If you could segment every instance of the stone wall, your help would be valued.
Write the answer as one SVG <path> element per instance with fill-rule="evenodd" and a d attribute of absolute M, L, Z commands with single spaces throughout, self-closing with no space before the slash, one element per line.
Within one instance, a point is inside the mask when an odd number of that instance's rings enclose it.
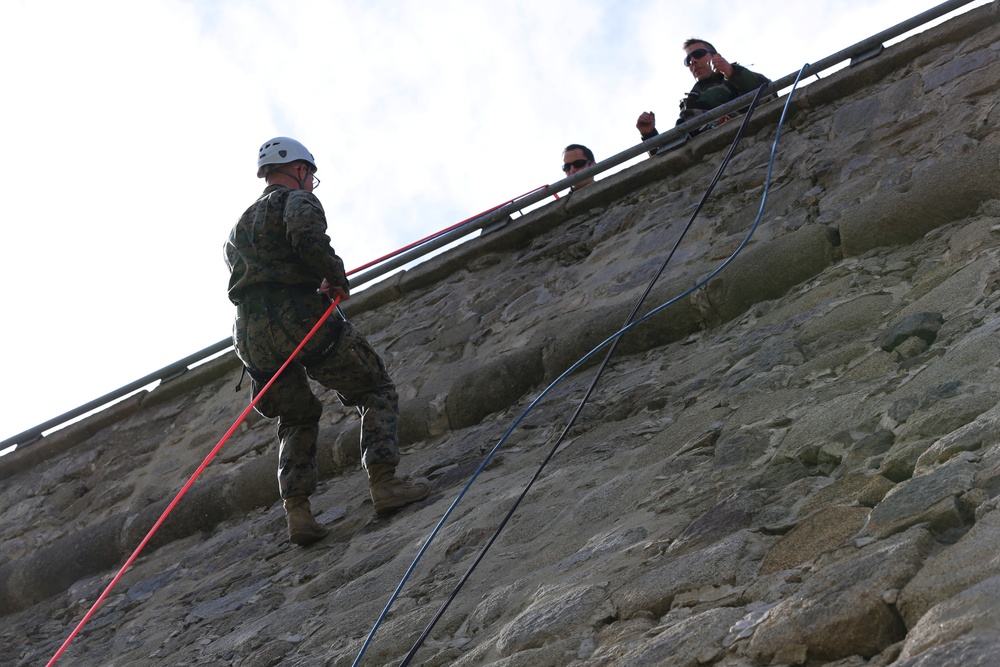
<path fill-rule="evenodd" d="M 998 651 L 1000 569 L 992 555 L 1000 535 L 999 409 L 1000 177 L 998 5 L 995 1 L 801 90 L 783 132 L 765 217 L 746 250 L 711 282 L 628 333 L 575 427 L 417 656 L 423 665 L 958 665 L 987 664 Z M 321 487 L 312 504 L 335 534 L 308 550 L 287 546 L 276 492 L 274 424 L 252 416 L 214 461 L 66 654 L 73 665 L 348 665 L 426 538 L 485 456 L 529 403 L 583 355 L 618 330 L 682 230 L 737 131 L 728 124 L 363 291 L 345 309 L 387 360 L 402 397 L 403 470 L 432 480 L 431 498 L 388 519 L 375 520 L 357 458 L 358 421 L 323 390 Z M 51 657 L 197 465 L 244 409 L 248 395 L 234 393 L 239 367 L 229 355 L 0 460 L 0 611 L 0 653 L 11 665 L 34 665 Z M 471 564 L 564 427 L 594 376 L 591 362 L 552 388 L 514 431 L 420 560 L 361 664 L 397 664 Z M 761 108 L 714 195 L 641 310 L 646 313 L 702 280 L 741 244 L 759 208 L 782 99 Z"/>

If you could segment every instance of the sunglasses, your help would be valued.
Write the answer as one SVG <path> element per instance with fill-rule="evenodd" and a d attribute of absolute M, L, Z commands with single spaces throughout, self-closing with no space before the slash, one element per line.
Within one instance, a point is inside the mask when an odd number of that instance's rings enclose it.
<path fill-rule="evenodd" d="M 584 159 L 578 159 L 571 162 L 565 163 L 563 164 L 562 169 L 565 173 L 569 173 L 572 168 L 581 169 L 585 167 L 590 164 L 590 160 Z"/>
<path fill-rule="evenodd" d="M 685 67 L 689 67 L 693 59 L 699 59 L 707 55 L 713 53 L 707 49 L 703 48 L 700 48 L 687 55 L 684 59 L 683 63 Z"/>

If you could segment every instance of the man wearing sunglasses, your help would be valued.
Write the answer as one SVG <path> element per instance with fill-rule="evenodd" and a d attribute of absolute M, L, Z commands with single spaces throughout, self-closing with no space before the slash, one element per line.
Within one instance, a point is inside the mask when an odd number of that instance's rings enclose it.
<path fill-rule="evenodd" d="M 692 38 L 684 42 L 683 48 L 685 53 L 683 63 L 697 80 L 694 87 L 680 103 L 681 112 L 676 124 L 680 124 L 771 82 L 767 77 L 751 71 L 737 63 L 731 63 L 721 56 L 712 44 L 702 39 Z M 651 112 L 643 112 L 639 117 L 636 125 L 644 141 L 658 134 L 655 125 L 655 115 Z M 692 135 L 717 126 L 737 114 L 733 113 L 691 131 Z"/>
<path fill-rule="evenodd" d="M 593 152 L 585 146 L 577 144 L 570 144 L 563 150 L 563 161 L 562 170 L 568 177 L 595 164 L 595 160 Z M 591 177 L 576 184 L 569 189 L 573 192 L 590 184 L 594 183 L 594 178 Z"/>
<path fill-rule="evenodd" d="M 335 391 L 343 405 L 355 407 L 361 415 L 361 462 L 368 474 L 370 493 L 377 514 L 386 514 L 429 495 L 428 484 L 404 482 L 393 474 L 400 459 L 397 430 L 398 395 L 382 360 L 361 333 L 346 320 L 330 316 L 280 375 L 274 376 L 328 309 L 335 295 L 347 300 L 350 288 L 342 260 L 333 251 L 323 208 L 313 191 L 319 184 L 314 156 L 299 142 L 287 137 L 276 137 L 263 144 L 258 151 L 257 176 L 268 183 L 261 196 L 247 209 L 232 230 L 223 251 L 231 274 L 228 293 L 238 312 L 233 332 L 235 350 L 250 376 L 253 397 L 275 378 L 254 408 L 267 418 L 276 418 L 279 443 L 278 485 L 286 514 L 289 542 L 303 546 L 323 538 L 328 531 L 313 518 L 308 500 L 318 483 L 317 443 L 323 404 L 312 392 L 309 378 Z"/>

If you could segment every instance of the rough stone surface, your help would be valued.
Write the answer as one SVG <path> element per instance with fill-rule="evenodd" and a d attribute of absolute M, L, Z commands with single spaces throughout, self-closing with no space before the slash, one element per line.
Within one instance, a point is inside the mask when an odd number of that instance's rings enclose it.
<path fill-rule="evenodd" d="M 877 57 L 809 84 L 798 93 L 784 130 L 764 219 L 743 254 L 706 284 L 694 290 L 739 247 L 758 211 L 780 102 L 759 109 L 726 174 L 639 314 L 673 303 L 627 333 L 572 428 L 498 536 L 495 531 L 545 459 L 593 381 L 603 349 L 553 385 L 555 379 L 619 330 L 708 183 L 737 129 L 727 124 L 359 292 L 345 310 L 385 358 L 402 396 L 402 472 L 430 479 L 430 497 L 389 517 L 375 517 L 358 459 L 358 418 L 322 388 L 320 487 L 310 502 L 331 536 L 307 549 L 288 545 L 276 486 L 275 425 L 254 415 L 241 426 L 75 639 L 61 661 L 76 666 L 177 665 L 336 667 L 352 664 L 398 585 L 398 595 L 369 643 L 361 665 L 398 665 L 447 599 L 454 597 L 410 664 L 518 667 L 682 666 L 932 667 L 998 664 L 1000 500 L 1000 140 L 998 3 L 994 2 L 890 47 Z M 93 604 L 174 495 L 246 405 L 247 395 L 232 393 L 240 372 L 231 354 L 0 459 L 0 663 L 17 667 L 45 664 Z M 478 477 L 440 523 L 477 469 Z"/>

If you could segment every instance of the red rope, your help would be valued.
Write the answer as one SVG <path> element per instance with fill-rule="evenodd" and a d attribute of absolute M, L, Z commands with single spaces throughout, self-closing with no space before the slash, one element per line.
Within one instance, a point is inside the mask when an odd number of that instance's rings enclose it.
<path fill-rule="evenodd" d="M 463 220 L 451 226 L 441 230 L 422 239 L 400 248 L 384 256 L 369 262 L 359 267 L 348 273 L 349 276 L 357 272 L 374 266 L 447 233 L 516 201 L 545 188 L 550 187 L 546 184 L 535 188 L 525 193 Z"/>
<path fill-rule="evenodd" d="M 304 346 L 335 310 L 341 300 L 338 295 L 327 310 L 280 368 L 258 393 L 181 489 L 110 583 L 50 660 L 45 667 L 51 667 L 68 647 L 72 641 L 90 619 L 124 574 L 172 511 L 207 466 L 261 398 Z"/>

